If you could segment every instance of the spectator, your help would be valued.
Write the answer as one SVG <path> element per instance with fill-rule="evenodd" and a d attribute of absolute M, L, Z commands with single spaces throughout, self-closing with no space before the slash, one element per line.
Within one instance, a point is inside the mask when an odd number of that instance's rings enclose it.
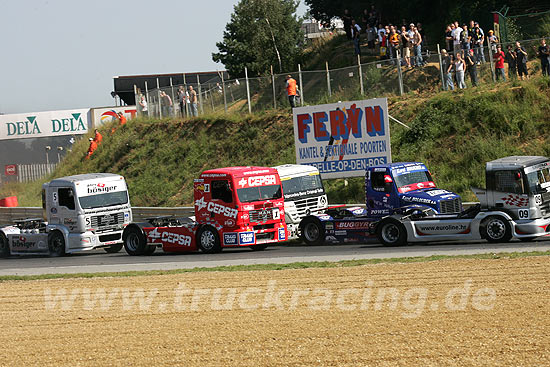
<path fill-rule="evenodd" d="M 126 124 L 127 123 L 127 119 L 126 118 L 123 114 L 122 112 L 118 112 L 117 115 L 119 120 L 120 126 L 122 126 Z"/>
<path fill-rule="evenodd" d="M 295 79 L 293 79 L 291 75 L 287 75 L 286 80 L 286 88 L 287 94 L 291 108 L 295 108 L 296 97 L 298 93 L 297 83 Z"/>
<path fill-rule="evenodd" d="M 428 42 L 427 37 L 423 30 L 422 25 L 421 23 L 417 23 L 417 28 L 421 38 L 420 47 L 421 45 L 420 49 L 426 49 L 427 51 Z M 421 55 L 422 65 L 425 65 L 427 62 Z"/>
<path fill-rule="evenodd" d="M 184 86 L 180 86 L 178 89 L 178 96 L 180 111 L 182 117 L 185 116 L 185 111 L 187 94 L 186 93 Z"/>
<path fill-rule="evenodd" d="M 404 59 L 405 65 L 409 68 L 411 68 L 410 55 L 411 55 L 410 48 L 410 40 L 408 32 L 405 26 L 401 26 L 401 38 L 402 54 Z"/>
<path fill-rule="evenodd" d="M 537 55 L 540 59 L 541 63 L 542 75 L 545 76 L 550 76 L 550 48 L 546 43 L 545 39 L 541 39 L 541 46 L 539 46 L 537 51 Z"/>
<path fill-rule="evenodd" d="M 517 64 L 516 55 L 511 45 L 507 45 L 507 52 L 505 56 L 506 63 L 508 64 L 508 74 L 510 79 L 515 79 L 517 76 Z"/>
<path fill-rule="evenodd" d="M 517 63 L 516 63 L 518 75 L 521 80 L 524 80 L 524 75 L 528 80 L 527 63 L 527 53 L 523 47 L 521 45 L 519 41 L 517 41 L 516 44 L 516 48 L 515 50 Z"/>
<path fill-rule="evenodd" d="M 455 70 L 455 74 L 457 82 L 457 87 L 461 89 L 467 88 L 464 81 L 465 65 L 465 64 L 461 54 L 461 52 L 457 52 L 455 60 L 454 62 Z"/>
<path fill-rule="evenodd" d="M 162 115 L 164 117 L 171 115 L 172 106 L 173 106 L 172 100 L 168 94 L 167 94 L 163 91 L 161 91 L 160 94 L 161 99 Z"/>
<path fill-rule="evenodd" d="M 141 108 L 141 112 L 144 116 L 148 116 L 148 107 L 147 102 L 145 98 L 146 97 L 142 95 L 140 99 L 139 104 Z"/>
<path fill-rule="evenodd" d="M 346 36 L 348 40 L 352 40 L 351 27 L 352 19 L 348 9 L 345 9 L 342 18 L 343 23 L 345 32 L 346 32 Z"/>
<path fill-rule="evenodd" d="M 468 72 L 473 86 L 477 86 L 478 82 L 477 75 L 477 66 L 476 59 L 474 55 L 474 50 L 470 49 L 465 58 L 466 69 Z"/>
<path fill-rule="evenodd" d="M 463 30 L 460 36 L 461 47 L 464 57 L 469 54 L 470 44 L 470 40 L 471 38 L 469 33 L 468 32 L 468 28 L 466 24 L 464 24 L 462 28 Z"/>
<path fill-rule="evenodd" d="M 95 129 L 95 135 L 93 140 L 95 141 L 98 146 L 101 144 L 103 138 L 99 131 L 97 130 L 99 129 Z"/>
<path fill-rule="evenodd" d="M 448 90 L 449 88 L 454 91 L 454 85 L 452 80 L 452 76 L 451 72 L 453 65 L 451 57 L 444 48 L 441 50 L 442 58 L 442 66 L 444 77 L 444 90 Z"/>
<path fill-rule="evenodd" d="M 98 146 L 94 139 L 90 137 L 89 139 L 90 143 L 89 148 L 86 154 L 85 159 L 89 159 L 96 150 Z"/>
<path fill-rule="evenodd" d="M 478 61 L 484 63 L 486 62 L 483 48 L 484 48 L 485 37 L 483 29 L 480 27 L 478 22 L 473 23 L 476 29 L 477 27 L 479 31 L 476 30 L 475 32 L 479 32 L 478 41 L 479 43 L 479 47 L 478 51 L 479 53 L 478 58 L 479 56 Z"/>
<path fill-rule="evenodd" d="M 446 49 L 451 50 L 453 46 L 453 36 L 451 24 L 446 27 L 445 35 L 446 45 Z"/>
<path fill-rule="evenodd" d="M 375 45 L 375 41 L 377 36 L 376 32 L 376 28 L 375 28 L 369 24 L 368 23 L 366 32 L 367 34 L 367 39 L 368 49 L 372 52 L 370 53 L 374 53 Z"/>
<path fill-rule="evenodd" d="M 422 58 L 422 43 L 423 39 L 417 27 L 413 27 L 413 32 L 412 43 L 414 48 L 415 64 L 416 68 L 424 65 L 424 62 Z"/>
<path fill-rule="evenodd" d="M 198 105 L 197 94 L 196 92 L 190 84 L 189 89 L 188 103 L 190 104 L 190 111 L 192 116 L 198 116 Z"/>
<path fill-rule="evenodd" d="M 354 19 L 352 19 L 351 28 L 351 33 L 355 51 L 355 55 L 360 55 L 360 33 L 361 29 L 359 25 L 357 24 L 356 23 Z"/>
<path fill-rule="evenodd" d="M 365 8 L 363 11 L 361 19 L 361 24 L 363 25 L 363 29 L 368 30 L 369 22 L 369 13 L 367 9 Z"/>
<path fill-rule="evenodd" d="M 496 78 L 497 82 L 501 77 L 503 81 L 506 81 L 504 69 L 504 63 L 505 57 L 504 53 L 501 49 L 501 45 L 497 45 L 497 50 L 495 54 L 494 53 L 495 70 Z"/>
<path fill-rule="evenodd" d="M 394 26 L 391 26 L 390 29 L 389 43 L 390 47 L 390 57 L 392 58 L 396 58 L 400 56 L 399 51 L 400 41 L 400 37 L 396 30 Z"/>
<path fill-rule="evenodd" d="M 493 30 L 489 30 L 488 33 L 488 39 L 490 44 L 491 50 L 491 51 L 493 54 L 497 52 L 497 47 L 498 39 L 496 35 L 495 36 Z"/>
<path fill-rule="evenodd" d="M 477 27 L 474 27 L 474 32 L 472 37 L 472 41 L 475 53 L 476 59 L 478 66 L 481 62 L 485 62 L 485 59 L 483 49 L 483 40 L 484 38 L 478 25 Z"/>
<path fill-rule="evenodd" d="M 460 52 L 461 52 L 461 38 L 462 28 L 460 27 L 458 22 L 457 21 L 450 27 L 452 28 L 453 46 L 453 51 L 454 55 L 455 55 Z"/>

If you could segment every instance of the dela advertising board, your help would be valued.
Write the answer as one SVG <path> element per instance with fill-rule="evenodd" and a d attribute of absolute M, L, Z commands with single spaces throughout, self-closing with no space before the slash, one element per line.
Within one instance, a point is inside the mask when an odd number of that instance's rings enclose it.
<path fill-rule="evenodd" d="M 380 164 L 391 163 L 391 154 L 387 99 L 381 98 L 368 100 L 345 102 L 296 108 L 293 109 L 294 131 L 297 163 L 314 166 L 319 169 L 322 178 L 338 178 L 364 176 L 366 167 Z"/>

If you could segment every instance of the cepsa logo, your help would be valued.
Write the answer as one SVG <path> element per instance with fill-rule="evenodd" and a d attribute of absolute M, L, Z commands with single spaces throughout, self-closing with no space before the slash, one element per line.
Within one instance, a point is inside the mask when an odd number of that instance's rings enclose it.
<path fill-rule="evenodd" d="M 235 219 L 237 218 L 238 210 L 219 204 L 212 202 L 206 202 L 202 196 L 201 198 L 195 201 L 195 206 L 197 207 L 197 211 L 200 211 L 205 208 L 210 212 L 223 215 L 223 216 Z"/>
<path fill-rule="evenodd" d="M 268 185 L 274 185 L 278 182 L 275 175 L 266 175 L 264 176 L 256 176 L 245 178 L 244 177 L 240 180 L 238 182 L 239 186 L 242 187 L 256 187 Z"/>
<path fill-rule="evenodd" d="M 166 231 L 160 232 L 158 228 L 153 228 L 155 229 L 148 233 L 148 237 L 151 243 L 156 243 L 160 238 L 160 241 L 169 243 L 178 244 L 186 247 L 190 247 L 192 243 L 192 239 L 191 236 Z"/>

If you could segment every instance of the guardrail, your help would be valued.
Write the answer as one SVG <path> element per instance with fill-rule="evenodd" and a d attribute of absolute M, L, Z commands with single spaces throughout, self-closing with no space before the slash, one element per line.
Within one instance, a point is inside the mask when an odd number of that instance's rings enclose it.
<path fill-rule="evenodd" d="M 143 221 L 147 218 L 159 216 L 169 216 L 184 217 L 194 215 L 194 207 L 132 207 L 133 219 L 135 222 Z M 0 225 L 12 224 L 15 220 L 23 218 L 42 218 L 42 207 L 0 207 Z M 466 202 L 462 204 L 464 208 L 477 204 L 476 202 Z M 364 207 L 364 204 L 348 204 L 345 206 L 359 206 Z"/>

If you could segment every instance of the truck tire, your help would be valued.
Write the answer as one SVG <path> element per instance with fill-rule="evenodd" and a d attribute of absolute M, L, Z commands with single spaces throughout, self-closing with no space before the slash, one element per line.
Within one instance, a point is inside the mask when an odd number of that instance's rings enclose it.
<path fill-rule="evenodd" d="M 197 234 L 197 240 L 199 248 L 201 252 L 210 254 L 215 253 L 221 252 L 221 246 L 219 236 L 217 231 L 213 228 L 209 226 L 205 226 L 200 228 Z"/>
<path fill-rule="evenodd" d="M 319 219 L 314 217 L 302 219 L 301 228 L 301 237 L 302 241 L 309 245 L 320 245 L 324 243 L 326 235 L 325 232 L 324 227 Z"/>
<path fill-rule="evenodd" d="M 490 216 L 484 220 L 481 224 L 480 229 L 481 236 L 489 242 L 507 242 L 511 239 L 512 235 L 510 225 L 507 220 L 503 217 L 499 216 Z"/>
<path fill-rule="evenodd" d="M 268 246 L 268 244 L 266 243 L 261 243 L 263 244 L 259 244 L 251 246 L 249 247 L 254 251 L 261 251 L 265 250 Z"/>
<path fill-rule="evenodd" d="M 0 258 L 5 258 L 10 256 L 10 252 L 9 243 L 7 237 L 3 234 L 5 233 L 0 233 Z"/>
<path fill-rule="evenodd" d="M 147 245 L 147 241 L 142 232 L 139 228 L 135 227 L 129 227 L 123 235 L 124 247 L 127 253 L 132 256 L 138 256 L 146 254 Z"/>
<path fill-rule="evenodd" d="M 123 244 L 121 243 L 122 244 L 117 244 L 109 246 L 110 247 L 105 247 L 104 250 L 107 253 L 117 253 L 123 248 Z"/>
<path fill-rule="evenodd" d="M 376 231 L 379 242 L 384 246 L 390 247 L 393 246 L 401 246 L 407 244 L 407 235 L 406 230 L 402 223 L 397 220 L 392 218 L 388 218 L 379 223 Z"/>
<path fill-rule="evenodd" d="M 59 257 L 65 255 L 65 239 L 62 233 L 58 231 L 53 231 L 55 232 L 51 232 L 48 236 L 48 244 L 50 256 L 55 257 Z"/>

